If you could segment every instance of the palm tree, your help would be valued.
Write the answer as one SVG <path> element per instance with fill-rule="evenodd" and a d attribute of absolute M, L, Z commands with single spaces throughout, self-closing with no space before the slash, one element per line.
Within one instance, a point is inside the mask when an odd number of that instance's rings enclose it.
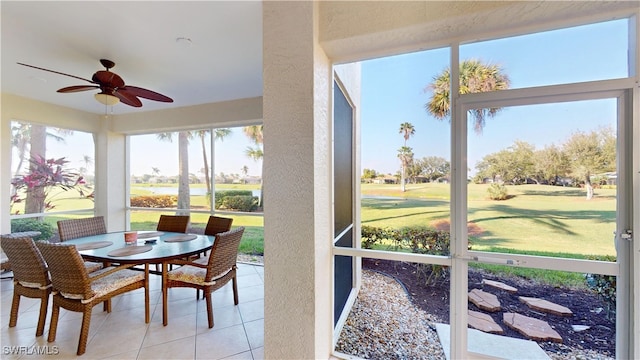
<path fill-rule="evenodd" d="M 491 64 L 485 64 L 478 60 L 472 59 L 462 61 L 459 66 L 460 70 L 460 94 L 476 93 L 507 89 L 509 88 L 510 81 L 507 75 L 503 73 L 501 68 L 497 65 Z M 425 92 L 433 92 L 429 102 L 425 104 L 426 111 L 438 119 L 450 118 L 450 69 L 448 68 L 434 78 L 432 83 L 427 86 Z M 477 134 L 481 134 L 485 124 L 485 117 L 494 117 L 501 108 L 490 108 L 488 109 L 476 109 L 472 110 L 472 115 L 474 122 L 474 129 Z"/>
<path fill-rule="evenodd" d="M 200 138 L 203 156 L 204 166 L 204 170 L 206 187 L 208 196 L 210 196 L 212 190 L 208 160 L 206 148 L 206 139 L 208 134 L 210 134 L 210 130 L 200 130 L 196 131 L 196 135 Z M 214 135 L 216 140 L 220 140 L 223 141 L 225 137 L 226 137 L 232 133 L 232 130 L 227 128 L 219 128 L 214 130 L 215 131 Z"/>
<path fill-rule="evenodd" d="M 247 165 L 245 165 L 241 168 L 242 174 L 243 172 L 243 176 L 245 179 L 244 178 L 243 183 L 246 183 L 246 179 L 249 169 Z"/>
<path fill-rule="evenodd" d="M 243 131 L 247 137 L 253 141 L 256 146 L 255 148 L 251 147 L 247 147 L 245 154 L 249 157 L 256 161 L 262 159 L 264 155 L 262 148 L 263 140 L 263 125 L 256 125 L 252 126 L 243 127 Z M 260 184 L 261 190 L 260 195 L 259 202 L 258 206 L 262 207 L 263 203 L 263 191 L 262 176 L 261 174 Z"/>
<path fill-rule="evenodd" d="M 178 187 L 178 200 L 177 207 L 179 210 L 175 213 L 178 215 L 187 215 L 190 208 L 190 198 L 189 175 L 188 150 L 189 139 L 194 135 L 188 131 L 183 131 L 178 133 L 178 164 L 179 168 Z M 157 135 L 158 139 L 165 141 L 172 142 L 174 133 L 159 133 Z"/>
<path fill-rule="evenodd" d="M 411 159 L 413 156 L 412 149 L 406 146 L 407 140 L 415 134 L 415 128 L 411 123 L 405 122 L 400 125 L 399 133 L 403 135 L 404 141 L 404 145 L 399 151 L 399 157 L 401 161 L 401 191 L 404 192 L 405 190 L 405 178 L 406 168 L 409 163 L 406 155 L 411 152 Z M 408 148 L 408 152 L 406 151 Z"/>
<path fill-rule="evenodd" d="M 403 146 L 398 150 L 398 155 L 397 155 L 400 160 L 402 165 L 401 178 L 401 191 L 404 192 L 405 190 L 405 170 L 413 161 L 414 154 L 411 147 Z"/>

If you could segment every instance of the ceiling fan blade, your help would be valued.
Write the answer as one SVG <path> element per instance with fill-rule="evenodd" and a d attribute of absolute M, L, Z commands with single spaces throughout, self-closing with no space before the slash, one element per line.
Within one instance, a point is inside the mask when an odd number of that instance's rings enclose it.
<path fill-rule="evenodd" d="M 119 91 L 124 91 L 136 96 L 151 100 L 163 102 L 169 102 L 169 103 L 173 102 L 173 99 L 159 93 L 146 89 L 134 86 L 127 85 L 119 89 Z"/>
<path fill-rule="evenodd" d="M 112 95 L 116 96 L 117 97 L 121 100 L 121 102 L 127 105 L 135 107 L 142 107 L 142 103 L 135 95 L 125 92 L 119 90 L 115 90 Z"/>
<path fill-rule="evenodd" d="M 39 67 L 18 62 L 17 64 L 45 71 L 74 78 L 92 83 L 97 83 L 91 80 L 76 76 L 60 72 Z"/>
<path fill-rule="evenodd" d="M 103 86 L 106 86 L 110 88 L 119 88 L 125 86 L 124 80 L 118 75 L 112 72 L 103 70 L 97 72 L 93 75 L 92 79 L 94 82 L 99 84 Z"/>
<path fill-rule="evenodd" d="M 95 89 L 100 87 L 96 85 L 77 85 L 75 86 L 71 86 L 62 88 L 58 90 L 57 91 L 57 92 L 62 93 L 69 93 L 85 91 Z"/>

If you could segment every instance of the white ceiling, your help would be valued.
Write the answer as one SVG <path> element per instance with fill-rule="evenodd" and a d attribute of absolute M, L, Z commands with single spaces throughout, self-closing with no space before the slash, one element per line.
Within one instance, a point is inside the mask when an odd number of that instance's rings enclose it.
<path fill-rule="evenodd" d="M 98 59 L 105 58 L 117 63 L 111 71 L 121 76 L 127 84 L 149 89 L 173 98 L 174 103 L 165 103 L 142 99 L 143 107 L 135 108 L 121 103 L 107 109 L 114 114 L 156 110 L 258 96 L 262 96 L 262 7 L 259 1 L 130 2 L 82 1 L 59 2 L 1 1 L 1 91 L 97 114 L 105 113 L 105 106 L 97 102 L 92 95 L 99 91 L 88 91 L 73 93 L 56 93 L 57 89 L 68 86 L 91 84 L 72 78 L 15 64 L 20 62 L 88 79 L 98 70 L 104 70 Z M 191 45 L 175 40 L 180 37 L 192 39 Z"/>

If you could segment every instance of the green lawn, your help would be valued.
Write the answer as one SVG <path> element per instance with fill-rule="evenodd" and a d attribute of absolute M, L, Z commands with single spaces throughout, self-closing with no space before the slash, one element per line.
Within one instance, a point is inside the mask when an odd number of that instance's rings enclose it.
<path fill-rule="evenodd" d="M 487 185 L 468 184 L 468 219 L 480 233 L 470 233 L 473 249 L 491 251 L 506 251 L 548 253 L 552 256 L 579 257 L 587 255 L 615 255 L 612 232 L 615 228 L 615 189 L 596 189 L 596 198 L 586 201 L 584 189 L 536 185 L 507 186 L 511 199 L 503 201 L 492 201 L 487 198 Z M 449 184 L 408 184 L 406 193 L 401 192 L 399 185 L 362 184 L 362 225 L 395 228 L 418 225 L 432 226 L 450 220 Z M 241 247 L 243 252 L 261 254 L 264 248 L 263 217 L 238 214 L 233 216 L 235 225 L 248 227 Z M 92 206 L 91 200 L 79 198 L 73 191 L 56 194 L 55 210 L 66 210 Z M 131 215 L 131 227 L 135 230 L 153 230 L 160 213 L 148 211 L 133 211 Z M 193 213 L 191 225 L 204 227 L 209 215 Z M 259 185 L 233 185 L 216 185 L 216 190 L 231 189 L 259 189 Z M 205 196 L 193 196 L 191 200 L 194 206 L 207 208 Z M 90 214 L 75 214 L 58 217 L 47 217 L 47 221 L 53 225 L 61 218 L 82 217 Z M 132 193 L 137 194 L 145 193 L 137 186 L 132 186 Z M 161 184 L 157 186 L 178 186 Z M 378 198 L 366 198 L 374 195 Z"/>
<path fill-rule="evenodd" d="M 504 201 L 489 200 L 487 196 L 488 185 L 468 184 L 468 221 L 474 224 L 474 228 L 479 234 L 470 233 L 473 249 L 490 251 L 500 248 L 529 251 L 586 255 L 615 255 L 612 232 L 615 228 L 615 189 L 596 189 L 596 197 L 587 201 L 584 189 L 539 185 L 507 186 L 511 198 Z M 394 228 L 413 225 L 432 226 L 450 219 L 449 184 L 409 184 L 405 193 L 401 193 L 399 185 L 384 185 L 362 184 L 362 225 Z M 371 196 L 399 197 L 395 198 L 365 198 Z"/>

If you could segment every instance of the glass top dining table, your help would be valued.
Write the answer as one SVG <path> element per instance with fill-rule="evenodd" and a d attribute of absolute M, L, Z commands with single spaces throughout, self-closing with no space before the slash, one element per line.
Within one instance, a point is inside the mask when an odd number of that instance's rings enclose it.
<path fill-rule="evenodd" d="M 126 244 L 124 238 L 125 231 L 83 237 L 65 241 L 64 244 L 74 244 L 84 260 L 98 262 L 108 262 L 124 264 L 159 264 L 164 261 L 189 257 L 211 249 L 215 237 L 206 235 L 151 231 L 138 231 L 136 243 Z"/>

